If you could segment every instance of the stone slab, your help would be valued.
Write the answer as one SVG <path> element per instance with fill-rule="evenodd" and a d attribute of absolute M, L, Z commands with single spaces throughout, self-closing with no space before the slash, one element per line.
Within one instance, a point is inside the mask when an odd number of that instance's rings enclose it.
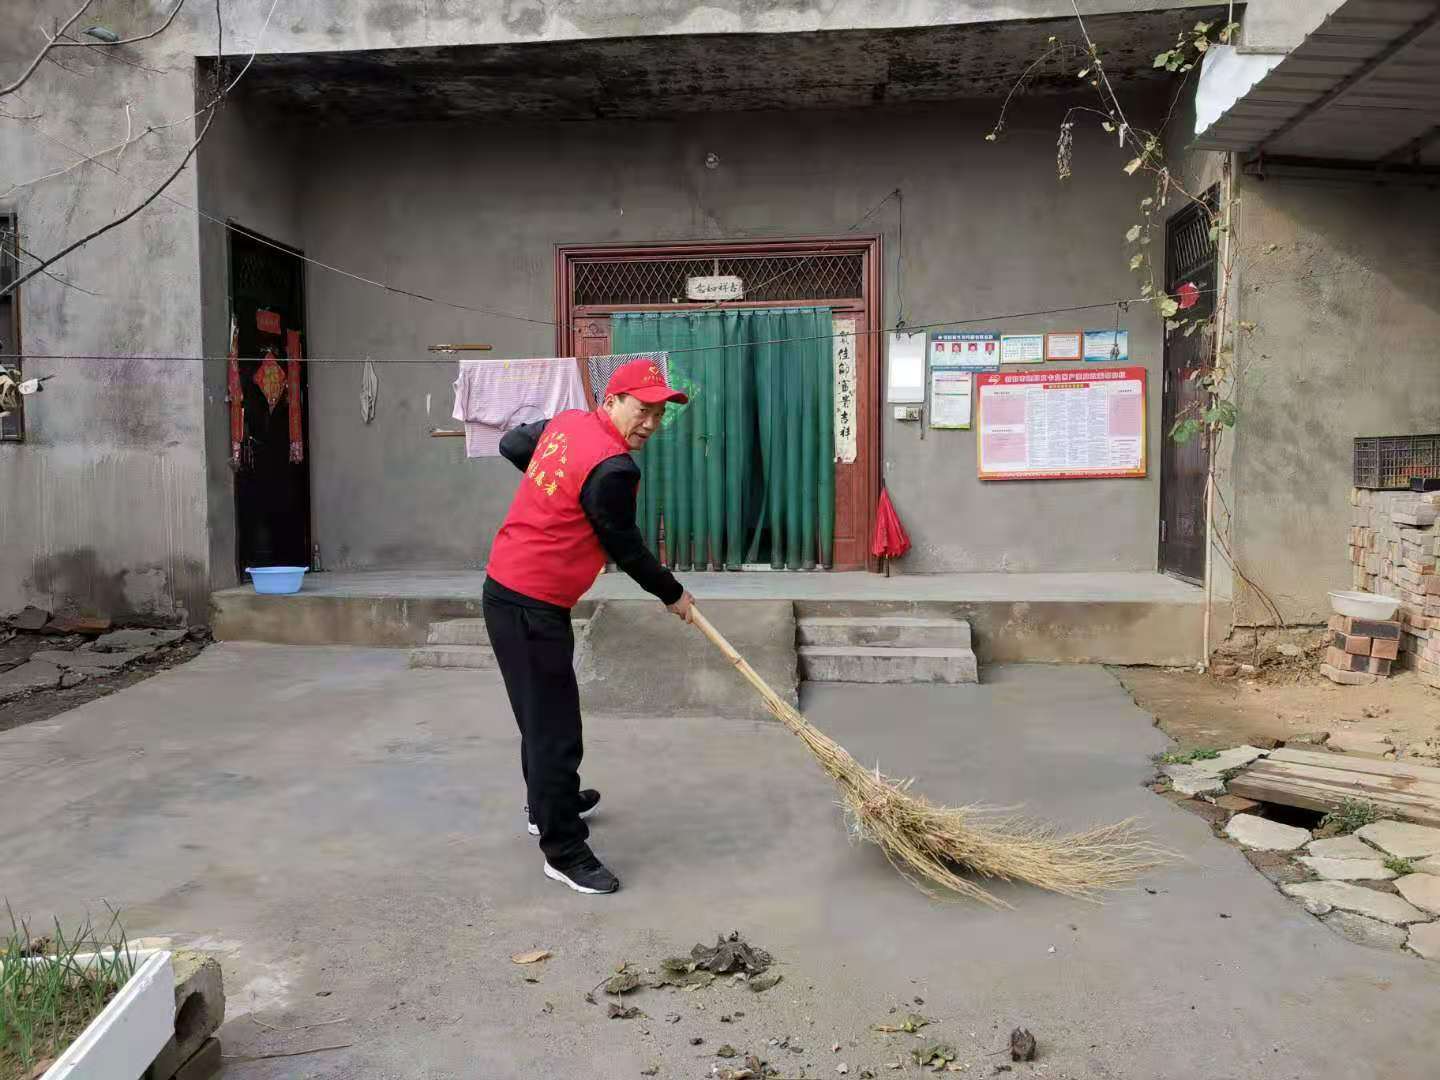
<path fill-rule="evenodd" d="M 144 649 L 108 652 L 84 650 L 40 650 L 32 655 L 32 659 L 57 666 L 65 670 L 75 670 L 87 673 L 116 670 L 147 655 L 152 650 Z"/>
<path fill-rule="evenodd" d="M 100 635 L 110 631 L 112 624 L 110 619 L 102 617 L 67 616 L 61 615 L 52 619 L 43 629 L 46 634 L 60 635 L 79 634 L 90 636 Z"/>
<path fill-rule="evenodd" d="M 489 670 L 497 668 L 497 662 L 493 649 L 487 645 L 442 644 L 421 646 L 411 650 L 409 663 L 412 668 L 443 668 Z"/>
<path fill-rule="evenodd" d="M 1310 834 L 1307 830 L 1268 820 L 1252 814 L 1237 814 L 1230 819 L 1225 828 L 1226 834 L 1244 847 L 1260 850 L 1277 851 L 1286 851 L 1298 849 L 1310 840 Z"/>
<path fill-rule="evenodd" d="M 1405 944 L 1407 934 L 1402 929 L 1374 919 L 1344 911 L 1334 911 L 1321 918 L 1321 922 L 1334 932 L 1357 944 L 1369 947 L 1397 949 Z"/>
<path fill-rule="evenodd" d="M 62 673 L 60 668 L 54 665 L 33 659 L 9 671 L 0 674 L 0 702 L 4 702 L 35 691 L 53 688 L 59 684 Z"/>
<path fill-rule="evenodd" d="M 971 631 L 968 622 L 958 619 L 878 615 L 866 616 L 811 617 L 799 620 L 797 627 L 800 645 L 829 646 L 888 646 L 900 648 L 945 648 L 972 649 Z"/>
<path fill-rule="evenodd" d="M 879 684 L 924 683 L 962 684 L 978 682 L 978 665 L 974 652 L 968 648 L 926 648 L 847 646 L 807 646 L 799 647 L 798 659 L 803 677 L 810 681 Z"/>
<path fill-rule="evenodd" d="M 28 606 L 11 619 L 11 626 L 18 630 L 32 632 L 40 632 L 50 620 L 50 613 L 32 606 Z"/>
<path fill-rule="evenodd" d="M 174 1080 L 209 1080 L 213 1077 L 218 1076 L 223 1065 L 222 1048 L 218 1039 L 212 1037 L 206 1040 L 199 1050 L 174 1074 Z"/>
<path fill-rule="evenodd" d="M 1182 794 L 1194 796 L 1223 793 L 1225 789 L 1225 782 L 1216 774 L 1189 764 L 1164 765 L 1164 772 L 1169 777 L 1173 790 Z"/>
<path fill-rule="evenodd" d="M 1384 866 L 1383 862 L 1376 858 L 1365 859 L 1333 858 L 1310 856 L 1301 856 L 1298 861 L 1314 872 L 1320 879 L 1340 881 L 1365 880 L 1391 880 L 1398 876 Z M 1437 883 L 1440 883 L 1440 878 L 1436 878 Z"/>
<path fill-rule="evenodd" d="M 1226 794 L 1213 799 L 1214 805 L 1232 813 L 1243 813 L 1253 811 L 1261 805 L 1257 802 L 1237 795 Z"/>
<path fill-rule="evenodd" d="M 1338 860 L 1373 860 L 1379 857 L 1376 849 L 1366 844 L 1354 835 L 1312 840 L 1305 849 L 1310 856 Z"/>
<path fill-rule="evenodd" d="M 1409 949 L 1427 960 L 1440 960 L 1440 922 L 1432 922 L 1410 926 L 1406 944 Z"/>
<path fill-rule="evenodd" d="M 205 1052 L 205 1046 L 224 1021 L 226 1002 L 221 965 L 215 956 L 199 951 L 183 949 L 174 951 L 172 958 L 176 1015 L 174 1035 L 157 1056 L 147 1072 L 145 1080 L 169 1080 L 173 1077 L 202 1074 L 185 1072 L 197 1055 Z"/>
<path fill-rule="evenodd" d="M 104 652 L 119 652 L 131 650 L 151 650 L 181 641 L 186 635 L 186 630 L 136 629 L 125 629 L 102 635 L 94 643 L 94 649 Z"/>
<path fill-rule="evenodd" d="M 1440 829 L 1403 822 L 1391 821 L 1379 821 L 1363 827 L 1356 833 L 1360 838 L 1392 856 L 1403 858 L 1422 858 L 1440 854 Z"/>
<path fill-rule="evenodd" d="M 1396 882 L 1396 886 L 1402 896 L 1413 905 L 1433 915 L 1440 915 L 1440 876 L 1424 873 L 1414 873 L 1399 878 Z"/>
<path fill-rule="evenodd" d="M 1440 855 L 1425 858 L 1419 861 L 1414 865 L 1417 872 L 1440 876 Z"/>
<path fill-rule="evenodd" d="M 1340 910 L 1365 916 L 1398 926 L 1426 920 L 1429 916 L 1399 896 L 1343 882 L 1315 881 L 1282 886 L 1284 894 L 1303 900 L 1313 899 L 1328 903 Z"/>
<path fill-rule="evenodd" d="M 1326 663 L 1321 663 L 1320 668 L 1321 673 L 1329 680 L 1339 685 L 1358 686 L 1365 686 L 1374 684 L 1378 680 L 1377 676 L 1366 672 L 1344 671 Z"/>

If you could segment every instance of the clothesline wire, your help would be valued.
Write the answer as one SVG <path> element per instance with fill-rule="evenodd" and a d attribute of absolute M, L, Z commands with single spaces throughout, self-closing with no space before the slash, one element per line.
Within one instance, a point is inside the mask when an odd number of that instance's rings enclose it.
<path fill-rule="evenodd" d="M 1109 300 L 1093 303 L 908 325 L 855 330 L 844 334 L 831 333 L 665 350 L 659 349 L 639 350 L 643 352 L 665 352 L 670 355 L 825 340 L 840 336 L 855 337 L 878 335 L 899 331 L 909 333 L 954 326 L 971 325 L 1098 309 L 1107 309 L 1119 304 L 1140 302 L 1146 298 L 1139 297 L 1126 300 Z M 47 353 L 0 353 L 0 359 L 130 361 L 175 362 L 228 362 L 230 356 L 177 355 Z M 443 359 L 422 359 L 359 357 L 319 357 L 301 358 L 301 362 L 315 364 L 365 363 L 384 364 L 431 364 L 452 362 L 448 356 Z M 495 357 L 497 362 L 505 358 Z"/>

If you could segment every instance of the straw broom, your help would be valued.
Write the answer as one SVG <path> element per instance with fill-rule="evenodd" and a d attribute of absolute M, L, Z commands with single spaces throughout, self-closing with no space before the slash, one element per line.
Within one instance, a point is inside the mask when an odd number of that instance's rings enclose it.
<path fill-rule="evenodd" d="M 936 885 L 995 908 L 1011 906 L 962 874 L 966 871 L 984 878 L 1024 882 L 1051 891 L 1091 901 L 1103 890 L 1122 887 L 1167 859 L 1170 854 L 1150 843 L 1131 820 L 1064 835 L 1051 825 L 976 806 L 940 807 L 909 791 L 910 781 L 898 781 L 861 766 L 845 749 L 826 736 L 781 698 L 693 605 L 690 618 L 760 695 L 769 711 L 800 739 L 837 784 L 858 833 L 878 845 L 894 866 L 920 888 Z"/>

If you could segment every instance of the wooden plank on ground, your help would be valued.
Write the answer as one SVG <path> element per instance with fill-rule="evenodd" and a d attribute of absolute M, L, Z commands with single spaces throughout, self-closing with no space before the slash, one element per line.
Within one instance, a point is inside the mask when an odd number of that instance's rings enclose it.
<path fill-rule="evenodd" d="M 1337 755 L 1305 755 L 1326 759 L 1322 765 L 1275 759 L 1273 753 L 1269 759 L 1261 759 L 1229 782 L 1228 791 L 1245 798 L 1327 812 L 1337 809 L 1345 799 L 1365 800 L 1397 818 L 1440 827 L 1440 788 L 1414 778 L 1374 772 L 1369 766 L 1394 764 Z M 1332 761 L 1341 764 L 1361 764 L 1367 768 L 1328 767 Z"/>
<path fill-rule="evenodd" d="M 1378 775 L 1405 777 L 1440 785 L 1440 768 L 1420 765 L 1408 762 L 1372 759 L 1341 753 L 1305 751 L 1288 748 L 1282 748 L 1271 752 L 1268 759 L 1277 762 L 1290 762 L 1318 767 L 1372 773 Z"/>

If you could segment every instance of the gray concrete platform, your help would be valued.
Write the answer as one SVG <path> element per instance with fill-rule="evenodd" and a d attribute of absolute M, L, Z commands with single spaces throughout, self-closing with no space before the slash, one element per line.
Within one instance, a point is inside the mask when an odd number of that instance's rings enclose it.
<path fill-rule="evenodd" d="M 700 600 L 790 600 L 798 617 L 835 617 L 884 614 L 967 619 L 975 634 L 975 648 L 981 663 L 1050 662 L 1180 665 L 1196 662 L 1202 650 L 1203 592 L 1159 573 L 958 574 L 885 576 L 865 573 L 744 572 L 680 574 L 681 579 Z M 328 643 L 403 648 L 425 643 L 430 622 L 478 615 L 484 575 L 481 571 L 381 571 L 308 575 L 303 592 L 291 597 L 258 596 L 247 586 L 213 595 L 211 625 L 220 640 L 316 645 Z M 649 598 L 623 574 L 604 574 L 583 600 L 576 614 L 589 615 L 597 601 Z M 1216 641 L 1224 638 L 1227 627 L 1216 626 Z"/>
<path fill-rule="evenodd" d="M 930 900 L 900 879 L 876 851 L 849 840 L 829 782 L 794 738 L 774 723 L 712 719 L 598 719 L 588 724 L 585 779 L 606 792 L 592 838 L 626 884 L 616 897 L 580 897 L 542 878 L 534 841 L 524 834 L 514 732 L 497 679 L 482 673 L 408 670 L 403 652 L 225 644 L 188 665 L 54 719 L 0 734 L 0 894 L 35 923 L 118 905 L 132 934 L 164 933 L 222 954 L 228 996 L 225 1080 L 297 1077 L 448 1080 L 561 1076 L 632 1080 L 654 1064 L 663 1078 L 706 1077 L 722 1042 L 779 1060 L 790 1076 L 885 1070 L 917 1041 L 870 1031 L 922 996 L 934 1039 L 954 1044 L 973 1076 L 988 1076 L 1012 1026 L 1027 1025 L 1039 1038 L 1040 1062 L 1013 1075 L 1116 1080 L 1395 1080 L 1426 1075 L 1440 1051 L 1440 965 L 1347 943 L 1280 894 L 1204 823 L 1141 786 L 1167 741 L 1106 672 L 1092 667 L 994 667 L 982 686 L 807 687 L 805 711 L 865 763 L 879 762 L 937 800 L 1021 803 L 1070 827 L 1136 814 L 1185 859 L 1099 906 L 1006 886 L 1009 913 Z M 651 1018 L 614 1022 L 583 996 L 623 960 L 652 962 L 733 927 L 776 953 L 784 982 L 762 996 L 726 984 L 693 994 L 647 990 L 632 1000 Z M 544 965 L 521 970 L 508 957 L 539 946 L 554 953 Z M 241 1059 L 339 1044 L 344 1048 L 291 1059 Z M 807 1051 L 781 1057 L 767 1042 L 788 1034 Z"/>

